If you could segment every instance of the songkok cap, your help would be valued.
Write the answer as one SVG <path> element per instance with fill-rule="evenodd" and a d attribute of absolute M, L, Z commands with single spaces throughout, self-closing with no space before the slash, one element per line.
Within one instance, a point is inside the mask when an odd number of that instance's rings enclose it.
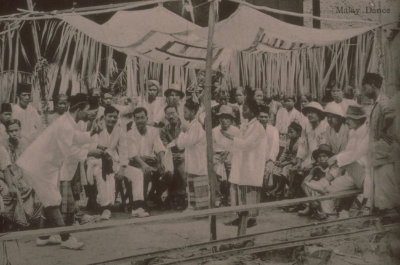
<path fill-rule="evenodd" d="M 23 84 L 21 83 L 17 85 L 17 91 L 19 96 L 22 93 L 31 93 L 32 89 L 32 88 L 30 84 Z"/>
<path fill-rule="evenodd" d="M 346 115 L 345 116 L 346 118 L 359 119 L 365 118 L 367 117 L 365 112 L 362 106 L 360 105 L 349 105 L 347 109 Z"/>
<path fill-rule="evenodd" d="M 3 103 L 2 102 L 1 107 L 0 113 L 8 112 L 12 112 L 12 108 L 10 103 Z"/>
<path fill-rule="evenodd" d="M 314 160 L 317 160 L 318 156 L 322 153 L 324 153 L 329 157 L 333 156 L 334 154 L 330 146 L 326 144 L 321 144 L 316 150 L 312 152 L 312 156 Z"/>
<path fill-rule="evenodd" d="M 89 110 L 93 110 L 99 108 L 99 104 L 100 100 L 99 96 L 90 96 L 88 99 L 89 106 Z"/>
<path fill-rule="evenodd" d="M 82 93 L 78 93 L 70 97 L 69 102 L 70 100 L 70 108 L 72 108 L 80 104 L 88 104 L 88 99 L 87 95 Z"/>
<path fill-rule="evenodd" d="M 302 130 L 302 126 L 296 122 L 291 122 L 291 123 L 288 128 L 290 128 L 294 130 L 299 134 L 301 134 Z"/>
<path fill-rule="evenodd" d="M 148 80 L 147 85 L 148 83 L 148 87 L 155 86 L 159 89 L 160 87 L 160 83 L 156 80 Z"/>
<path fill-rule="evenodd" d="M 173 84 L 164 92 L 164 96 L 168 97 L 171 92 L 175 92 L 179 94 L 180 98 L 183 98 L 184 97 L 184 93 L 180 90 L 180 88 L 179 84 Z"/>
<path fill-rule="evenodd" d="M 217 116 L 226 115 L 230 116 L 233 120 L 235 118 L 232 107 L 231 107 L 227 105 L 222 105 L 220 108 L 218 113 Z"/>
<path fill-rule="evenodd" d="M 344 117 L 344 114 L 341 106 L 335 102 L 332 102 L 328 104 L 325 109 L 325 113 L 327 113 L 335 115 L 342 117 Z"/>

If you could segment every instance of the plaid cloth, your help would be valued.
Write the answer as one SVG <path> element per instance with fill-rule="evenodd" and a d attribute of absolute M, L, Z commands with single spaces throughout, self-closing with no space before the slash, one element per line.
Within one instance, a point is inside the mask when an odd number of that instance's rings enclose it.
<path fill-rule="evenodd" d="M 209 185 L 208 176 L 206 175 L 200 175 L 188 174 L 187 172 L 187 182 L 189 193 L 189 200 L 190 206 L 191 206 L 195 209 L 204 209 L 209 207 Z"/>
<path fill-rule="evenodd" d="M 256 204 L 260 202 L 261 187 L 247 186 L 241 186 L 234 184 L 231 183 L 231 205 L 234 206 L 245 205 Z M 253 210 L 249 210 L 249 217 L 256 217 L 258 214 L 258 209 L 251 209 Z"/>
<path fill-rule="evenodd" d="M 61 205 L 60 210 L 62 214 L 65 214 L 74 213 L 76 205 L 75 206 L 75 201 L 72 190 L 70 181 L 60 181 L 60 192 L 62 200 L 61 201 Z"/>

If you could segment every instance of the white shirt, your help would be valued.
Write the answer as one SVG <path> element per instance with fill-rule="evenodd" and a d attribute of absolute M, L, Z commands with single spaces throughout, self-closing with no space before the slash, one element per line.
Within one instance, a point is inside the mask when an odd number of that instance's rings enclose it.
<path fill-rule="evenodd" d="M 279 151 L 279 133 L 277 128 L 269 124 L 268 123 L 265 130 L 267 137 L 267 143 L 266 154 L 266 158 L 267 162 L 269 160 L 275 161 L 278 155 Z"/>
<path fill-rule="evenodd" d="M 167 151 L 166 150 L 160 138 L 158 128 L 150 126 L 146 126 L 146 131 L 145 135 L 141 135 L 134 125 L 131 130 L 127 134 L 127 139 L 129 146 L 132 146 L 136 148 L 135 153 L 140 156 L 146 156 L 155 157 L 158 153 Z M 130 153 L 128 157 L 133 157 Z M 128 153 L 132 152 L 128 149 Z"/>
<path fill-rule="evenodd" d="M 213 146 L 214 152 L 222 152 L 226 151 L 230 152 L 233 150 L 232 149 L 233 141 L 222 135 L 221 130 L 221 125 L 218 125 L 218 126 L 214 128 L 212 132 L 213 140 Z M 227 133 L 235 137 L 240 135 L 240 130 L 236 127 L 232 125 L 228 128 Z M 231 161 L 232 156 L 232 152 L 228 155 L 227 161 Z"/>
<path fill-rule="evenodd" d="M 115 126 L 110 134 L 105 127 L 99 134 L 92 135 L 92 141 L 97 144 L 108 148 L 106 151 L 113 159 L 113 167 L 115 173 L 119 170 L 119 166 L 127 166 L 129 161 L 128 158 L 128 151 L 129 147 L 128 144 L 127 137 L 122 128 L 116 125 Z"/>
<path fill-rule="evenodd" d="M 156 99 L 151 103 L 145 101 L 141 104 L 142 108 L 143 106 L 147 111 L 148 122 L 153 123 L 153 122 L 157 123 L 163 120 L 164 116 L 164 105 L 163 98 L 161 97 L 156 97 Z"/>
<path fill-rule="evenodd" d="M 287 134 L 289 125 L 294 121 L 301 125 L 302 119 L 301 113 L 298 110 L 294 108 L 289 112 L 288 112 L 286 108 L 280 108 L 277 113 L 276 118 L 276 124 L 275 126 L 281 134 Z"/>
<path fill-rule="evenodd" d="M 9 139 L 9 135 L 7 133 L 5 126 L 0 121 L 0 144 L 4 144 L 7 143 L 8 139 Z"/>
<path fill-rule="evenodd" d="M 369 136 L 368 129 L 365 123 L 356 130 L 350 130 L 349 135 L 349 139 L 345 150 L 341 152 L 336 155 L 337 163 L 339 167 L 345 166 L 350 164 L 354 162 L 358 162 L 365 167 L 368 167 L 368 161 L 367 163 L 368 155 L 368 146 Z"/>
<path fill-rule="evenodd" d="M 18 104 L 12 104 L 12 115 L 14 119 L 18 119 L 21 123 L 21 136 L 26 142 L 31 143 L 41 132 L 45 128 L 41 117 L 38 112 L 34 107 L 29 104 L 26 109 L 21 108 Z"/>
<path fill-rule="evenodd" d="M 266 133 L 262 125 L 254 118 L 253 120 L 249 121 L 247 125 L 241 128 L 241 136 L 233 138 L 232 165 L 231 173 L 229 181 L 234 184 L 261 187 L 263 183 L 264 171 L 266 159 L 267 138 Z"/>
<path fill-rule="evenodd" d="M 342 109 L 344 114 L 346 114 L 348 106 L 351 105 L 357 105 L 356 101 L 349 99 L 343 98 L 341 102 L 336 104 L 339 104 Z"/>
<path fill-rule="evenodd" d="M 297 156 L 303 160 L 303 166 L 309 166 L 312 162 L 311 156 L 313 151 L 317 149 L 321 144 L 325 144 L 327 140 L 326 133 L 328 126 L 329 126 L 326 120 L 324 118 L 314 130 L 309 121 L 305 127 L 302 131 L 302 135 L 299 140 Z"/>
<path fill-rule="evenodd" d="M 185 158 L 185 172 L 190 174 L 199 175 L 207 175 L 207 166 L 206 143 L 206 137 L 205 132 L 202 127 L 200 123 L 197 119 L 190 122 L 188 130 L 185 132 L 181 132 L 176 141 L 177 147 L 181 149 L 186 149 L 184 154 Z"/>

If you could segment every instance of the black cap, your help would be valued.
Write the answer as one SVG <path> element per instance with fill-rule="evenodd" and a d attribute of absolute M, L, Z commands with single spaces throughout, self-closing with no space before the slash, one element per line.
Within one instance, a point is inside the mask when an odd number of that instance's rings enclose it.
<path fill-rule="evenodd" d="M 30 84 L 23 84 L 21 83 L 17 85 L 17 94 L 20 95 L 22 93 L 30 93 L 32 92 L 32 88 Z"/>
<path fill-rule="evenodd" d="M 12 112 L 12 108 L 10 103 L 3 103 L 2 102 L 1 107 L 0 113 L 8 112 Z"/>

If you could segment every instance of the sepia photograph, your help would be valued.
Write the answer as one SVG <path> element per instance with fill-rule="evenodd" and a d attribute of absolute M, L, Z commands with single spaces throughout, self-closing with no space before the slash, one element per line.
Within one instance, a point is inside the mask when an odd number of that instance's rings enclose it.
<path fill-rule="evenodd" d="M 165 264 L 218 265 L 400 265 L 400 0 L 0 0 L 0 265 L 158 265 Z"/>

